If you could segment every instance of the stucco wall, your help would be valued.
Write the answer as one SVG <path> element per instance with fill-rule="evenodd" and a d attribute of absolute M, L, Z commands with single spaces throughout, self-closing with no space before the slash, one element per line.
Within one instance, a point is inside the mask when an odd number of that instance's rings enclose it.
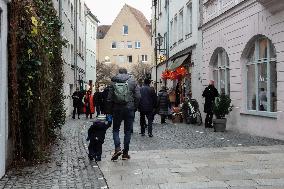
<path fill-rule="evenodd" d="M 87 16 L 86 19 L 86 79 L 87 81 L 92 80 L 94 84 L 96 81 L 96 41 L 97 27 L 97 23 L 91 16 Z"/>
<path fill-rule="evenodd" d="M 284 53 L 283 49 L 284 47 L 284 10 L 273 15 L 260 4 L 252 0 L 248 0 L 238 5 L 216 18 L 210 21 L 203 26 L 203 68 L 202 77 L 204 84 L 208 81 L 212 75 L 209 70 L 210 59 L 215 49 L 221 47 L 225 49 L 229 57 L 230 67 L 230 82 L 231 86 L 230 95 L 233 101 L 235 107 L 233 112 L 229 115 L 229 129 L 239 130 L 239 131 L 262 136 L 284 139 L 284 124 L 283 126 L 284 117 L 283 113 L 284 107 Z M 276 49 L 277 55 L 277 75 L 278 79 L 277 84 L 277 99 L 278 97 L 277 105 L 278 109 L 277 118 L 272 118 L 241 114 L 246 110 L 245 102 L 246 96 L 245 89 L 246 83 L 244 75 L 246 74 L 244 70 L 246 64 L 240 60 L 246 46 L 250 39 L 259 34 L 266 36 L 271 40 Z"/>
<path fill-rule="evenodd" d="M 141 55 L 147 55 L 148 59 L 147 63 L 151 63 L 152 59 L 151 57 L 152 53 L 151 39 L 150 37 L 141 26 L 134 16 L 130 11 L 126 5 L 125 5 L 114 21 L 111 28 L 109 30 L 104 39 L 99 39 L 98 48 L 98 61 L 105 61 L 105 57 L 107 56 L 110 58 L 110 62 L 116 63 L 121 67 L 131 68 L 133 64 L 138 63 L 138 56 L 141 62 Z M 123 49 L 118 48 L 116 49 L 111 49 L 111 45 L 113 41 L 119 42 L 124 41 L 124 42 L 131 41 L 132 43 L 132 48 L 130 49 L 124 47 Z M 117 63 L 113 55 L 121 55 L 125 56 L 132 55 L 132 63 L 128 63 L 122 64 Z M 124 25 L 128 25 L 129 35 L 123 35 L 122 30 Z M 135 41 L 141 41 L 141 49 L 135 49 Z"/>

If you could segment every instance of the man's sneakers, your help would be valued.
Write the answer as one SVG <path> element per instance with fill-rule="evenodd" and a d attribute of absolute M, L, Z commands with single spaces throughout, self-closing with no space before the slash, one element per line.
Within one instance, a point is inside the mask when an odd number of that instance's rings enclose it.
<path fill-rule="evenodd" d="M 119 160 L 118 159 L 118 158 L 122 153 L 123 152 L 119 149 L 120 150 L 115 150 L 115 151 L 111 159 L 113 161 Z"/>

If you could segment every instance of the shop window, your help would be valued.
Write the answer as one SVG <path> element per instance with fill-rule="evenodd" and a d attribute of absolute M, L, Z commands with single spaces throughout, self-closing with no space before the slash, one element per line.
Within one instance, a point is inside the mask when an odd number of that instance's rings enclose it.
<path fill-rule="evenodd" d="M 277 81 L 276 58 L 276 54 L 273 46 L 271 42 L 268 38 L 262 36 L 252 41 L 252 43 L 250 44 L 249 53 L 246 60 L 246 67 L 247 99 L 247 110 L 253 110 L 259 112 L 277 112 Z"/>
<path fill-rule="evenodd" d="M 223 48 L 217 48 L 213 54 L 211 61 L 212 73 L 212 79 L 215 81 L 215 85 L 219 92 L 220 93 L 230 94 L 230 75 L 229 60 L 228 56 L 226 52 Z"/>

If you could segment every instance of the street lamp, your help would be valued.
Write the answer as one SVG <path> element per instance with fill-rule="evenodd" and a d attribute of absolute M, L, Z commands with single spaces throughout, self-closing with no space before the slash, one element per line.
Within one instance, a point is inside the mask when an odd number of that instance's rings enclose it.
<path fill-rule="evenodd" d="M 161 49 L 162 43 L 163 45 L 164 37 L 163 38 L 159 32 L 158 35 L 156 38 L 156 45 L 158 46 L 157 50 L 160 51 L 165 49 Z"/>

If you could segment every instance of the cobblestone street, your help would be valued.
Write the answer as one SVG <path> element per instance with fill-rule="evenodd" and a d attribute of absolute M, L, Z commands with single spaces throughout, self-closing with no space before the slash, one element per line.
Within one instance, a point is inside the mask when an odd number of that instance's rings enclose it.
<path fill-rule="evenodd" d="M 101 174 L 101 173 L 97 167 L 95 162 L 89 162 L 86 152 L 81 139 L 81 130 L 83 125 L 83 121 L 77 121 L 69 120 L 62 130 L 62 135 L 58 143 L 52 150 L 52 155 L 50 158 L 50 163 L 46 163 L 32 167 L 27 167 L 22 169 L 16 170 L 15 169 L 9 170 L 5 177 L 0 180 L 0 188 L 42 188 L 51 188 L 55 189 L 68 188 L 100 188 L 106 186 Z"/>
<path fill-rule="evenodd" d="M 91 123 L 84 118 L 75 121 L 71 120 L 66 123 L 62 130 L 62 135 L 57 145 L 54 146 L 49 163 L 17 170 L 13 169 L 8 171 L 5 177 L 0 180 L 0 188 L 102 188 L 124 189 L 129 188 L 133 189 L 138 188 L 182 189 L 193 188 L 225 188 L 236 185 L 235 189 L 240 188 L 236 180 L 242 180 L 242 188 L 255 188 L 254 185 L 265 182 L 264 184 L 275 183 L 272 179 L 279 178 L 275 182 L 284 187 L 284 173 L 284 149 L 284 141 L 270 139 L 259 137 L 254 137 L 229 131 L 224 133 L 214 133 L 212 129 L 206 129 L 200 126 L 195 126 L 183 124 L 154 124 L 154 138 L 144 137 L 139 136 L 138 116 L 136 116 L 130 149 L 131 160 L 124 162 L 120 161 L 111 163 L 110 158 L 113 148 L 112 129 L 108 129 L 105 143 L 103 147 L 103 159 L 98 165 L 94 162 L 89 162 L 86 152 L 87 148 L 86 134 L 88 127 Z M 249 179 L 260 179 L 267 178 L 271 180 L 246 180 Z"/>

